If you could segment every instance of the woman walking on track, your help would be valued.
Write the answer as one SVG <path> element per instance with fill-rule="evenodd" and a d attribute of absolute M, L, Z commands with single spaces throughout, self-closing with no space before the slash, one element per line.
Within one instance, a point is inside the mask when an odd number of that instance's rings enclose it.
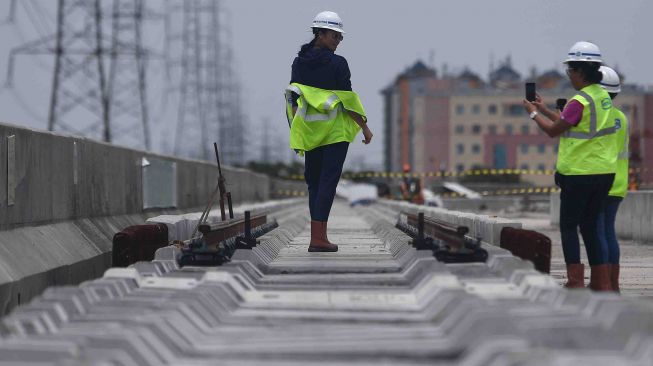
<path fill-rule="evenodd" d="M 362 128 L 364 138 L 363 143 L 370 144 L 373 135 L 368 127 L 365 111 L 357 94 L 352 91 L 349 68 L 345 58 L 334 53 L 343 38 L 344 31 L 341 19 L 335 12 L 325 11 L 318 14 L 314 19 L 311 27 L 314 37 L 309 43 L 303 45 L 293 63 L 290 84 L 286 89 L 287 115 L 291 127 L 290 136 L 290 147 L 305 155 L 305 169 L 304 176 L 309 190 L 309 207 L 311 218 L 311 238 L 308 252 L 338 252 L 338 246 L 329 242 L 326 234 L 329 215 L 349 145 Z"/>
<path fill-rule="evenodd" d="M 567 269 L 568 280 L 565 286 L 569 288 L 584 288 L 584 267 L 580 260 L 580 245 L 578 235 L 579 226 L 583 238 L 591 270 L 590 288 L 599 291 L 611 291 L 611 286 L 607 252 L 602 246 L 598 236 L 597 223 L 601 202 L 607 197 L 614 180 L 617 163 L 617 150 L 615 122 L 611 115 L 612 104 L 610 96 L 599 84 L 602 78 L 599 68 L 602 62 L 600 49 L 594 44 L 589 42 L 577 42 L 570 49 L 564 62 L 567 66 L 567 74 L 572 85 L 578 92 L 567 104 L 561 114 L 548 109 L 539 96 L 532 103 L 524 99 L 523 104 L 530 116 L 549 137 L 560 137 L 555 179 L 556 183 L 561 189 L 560 200 L 560 226 L 562 246 Z"/>

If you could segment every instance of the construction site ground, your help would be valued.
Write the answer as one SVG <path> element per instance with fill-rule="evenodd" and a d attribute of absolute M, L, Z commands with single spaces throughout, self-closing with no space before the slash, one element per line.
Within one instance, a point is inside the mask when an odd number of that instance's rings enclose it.
<path fill-rule="evenodd" d="M 623 296 L 641 297 L 653 300 L 653 243 L 643 243 L 625 239 L 619 239 L 621 258 L 620 288 Z M 521 213 L 502 213 L 498 215 L 513 219 L 517 219 L 523 223 L 525 229 L 535 230 L 548 236 L 552 242 L 551 274 L 556 281 L 563 284 L 566 280 L 566 273 L 560 237 L 559 227 L 550 225 L 549 215 L 545 213 Z M 581 248 L 582 261 L 586 265 L 585 272 L 585 278 L 586 286 L 589 281 L 590 269 L 588 265 L 585 249 Z"/>

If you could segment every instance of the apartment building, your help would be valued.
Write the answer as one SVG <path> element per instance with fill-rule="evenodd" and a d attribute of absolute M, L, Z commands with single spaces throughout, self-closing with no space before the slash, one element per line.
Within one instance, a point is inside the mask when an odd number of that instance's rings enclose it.
<path fill-rule="evenodd" d="M 522 77 L 511 65 L 507 58 L 499 67 L 491 72 L 487 82 L 468 68 L 456 76 L 446 75 L 439 76 L 436 70 L 419 61 L 396 77 L 395 81 L 381 92 L 384 98 L 385 168 L 389 171 L 400 171 L 404 163 L 410 164 L 415 172 L 451 171 L 462 172 L 479 168 L 504 168 L 543 171 L 555 169 L 558 140 L 547 137 L 526 114 L 522 105 L 525 81 L 536 81 L 539 95 L 553 108 L 557 98 L 570 98 L 575 92 L 570 86 L 567 78 L 557 71 L 552 70 L 539 74 L 533 72 L 527 77 Z M 622 109 L 631 122 L 631 165 L 649 169 L 639 175 L 640 181 L 653 182 L 653 95 L 633 85 L 625 85 L 622 92 L 615 101 L 615 105 Z M 522 176 L 522 180 L 539 185 L 553 185 L 553 178 L 549 175 L 528 174 Z"/>

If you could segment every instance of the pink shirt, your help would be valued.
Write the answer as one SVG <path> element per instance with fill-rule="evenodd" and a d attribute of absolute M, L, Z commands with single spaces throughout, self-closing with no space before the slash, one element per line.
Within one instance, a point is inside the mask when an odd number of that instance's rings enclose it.
<path fill-rule="evenodd" d="M 583 108 L 584 108 L 582 104 L 576 100 L 570 100 L 565 107 L 562 112 L 561 117 L 564 121 L 576 127 L 582 118 Z"/>

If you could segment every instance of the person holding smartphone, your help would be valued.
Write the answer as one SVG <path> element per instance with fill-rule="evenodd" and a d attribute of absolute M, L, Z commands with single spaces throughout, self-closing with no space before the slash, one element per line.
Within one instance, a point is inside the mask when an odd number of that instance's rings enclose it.
<path fill-rule="evenodd" d="M 560 201 L 560 227 L 562 247 L 567 268 L 567 282 L 564 287 L 573 288 L 584 288 L 584 267 L 580 260 L 580 245 L 578 235 L 579 227 L 584 242 L 591 271 L 589 288 L 598 291 L 611 291 L 611 285 L 607 251 L 602 245 L 598 236 L 597 223 L 601 203 L 607 196 L 614 180 L 617 163 L 617 151 L 615 122 L 611 115 L 612 105 L 610 95 L 599 85 L 603 74 L 598 70 L 602 63 L 601 52 L 595 44 L 588 42 L 577 42 L 570 49 L 564 62 L 567 67 L 566 72 L 574 89 L 578 91 L 566 105 L 561 113 L 549 110 L 538 95 L 533 102 L 524 99 L 523 104 L 529 115 L 546 134 L 553 138 L 560 138 L 556 167 L 555 182 L 561 188 Z"/>
<path fill-rule="evenodd" d="M 622 111 L 613 106 L 610 118 L 615 120 L 617 148 L 618 146 L 617 165 L 615 179 L 609 192 L 602 202 L 599 213 L 597 226 L 598 230 L 598 236 L 601 241 L 602 247 L 607 251 L 610 270 L 610 278 L 613 291 L 619 292 L 620 252 L 615 227 L 616 217 L 620 203 L 626 195 L 628 188 L 629 150 L 629 122 Z M 616 71 L 606 66 L 601 66 L 600 70 L 603 75 L 601 85 L 609 94 L 613 101 L 621 91 L 620 78 Z"/>
<path fill-rule="evenodd" d="M 286 89 L 286 113 L 291 126 L 290 135 L 290 147 L 301 154 L 305 154 L 305 167 L 304 176 L 309 190 L 309 209 L 311 217 L 311 237 L 308 252 L 338 252 L 338 246 L 330 242 L 327 236 L 327 223 L 349 146 L 359 131 L 363 131 L 364 138 L 363 143 L 367 144 L 371 142 L 373 135 L 367 124 L 364 108 L 358 96 L 352 89 L 348 64 L 345 58 L 334 53 L 344 37 L 343 22 L 336 12 L 324 11 L 316 15 L 311 26 L 314 38 L 309 42 L 303 45 L 293 63 L 290 84 Z"/>

